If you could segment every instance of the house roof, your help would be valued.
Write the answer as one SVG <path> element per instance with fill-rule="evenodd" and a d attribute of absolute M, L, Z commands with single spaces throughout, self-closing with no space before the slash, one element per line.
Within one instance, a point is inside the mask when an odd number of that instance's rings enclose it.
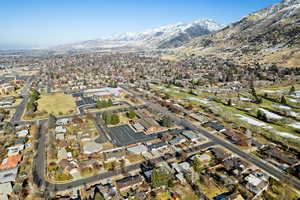
<path fill-rule="evenodd" d="M 0 166 L 0 170 L 6 169 L 15 168 L 21 160 L 22 159 L 22 155 L 16 154 L 18 155 L 12 155 L 5 159 L 3 161 Z"/>
<path fill-rule="evenodd" d="M 60 140 L 64 140 L 64 134 L 63 133 L 59 133 L 57 134 L 56 135 L 56 139 Z"/>
<path fill-rule="evenodd" d="M 58 159 L 67 159 L 68 155 L 67 157 L 67 152 L 65 148 L 63 148 L 59 150 L 58 151 L 57 155 Z"/>
<path fill-rule="evenodd" d="M 143 129 L 145 128 L 139 123 L 135 123 L 133 126 L 136 130 Z"/>
<path fill-rule="evenodd" d="M 153 119 L 149 117 L 145 118 L 143 118 L 139 119 L 139 123 L 144 127 L 147 129 L 154 127 L 159 127 L 159 124 Z"/>
<path fill-rule="evenodd" d="M 61 126 L 57 126 L 55 129 L 55 132 L 60 133 L 66 133 L 67 130 L 65 130 L 67 129 Z"/>
<path fill-rule="evenodd" d="M 176 136 L 169 141 L 167 142 L 172 145 L 173 144 L 177 144 L 185 141 L 186 139 L 180 136 Z"/>
<path fill-rule="evenodd" d="M 28 135 L 28 131 L 29 130 L 25 129 L 17 132 L 15 133 L 19 136 L 24 136 Z"/>
<path fill-rule="evenodd" d="M 199 138 L 199 136 L 192 131 L 188 130 L 189 131 L 185 130 L 187 131 L 183 131 L 182 134 L 183 135 L 189 139 L 191 140 Z"/>
<path fill-rule="evenodd" d="M 12 168 L 4 170 L 0 170 L 0 183 L 10 182 L 11 181 L 15 181 L 16 178 L 18 173 L 18 167 L 14 167 L 16 168 Z"/>
<path fill-rule="evenodd" d="M 122 188 L 134 185 L 135 184 L 139 183 L 143 181 L 142 177 L 139 175 L 134 175 L 136 176 L 132 176 L 126 177 L 122 179 L 116 181 L 116 184 L 119 189 Z"/>
<path fill-rule="evenodd" d="M 298 159 L 287 154 L 279 151 L 275 149 L 268 149 L 263 152 L 277 159 L 290 165 L 292 165 L 296 164 L 300 162 Z"/>
<path fill-rule="evenodd" d="M 261 179 L 257 177 L 252 174 L 250 174 L 246 177 L 245 178 L 246 182 L 247 181 L 252 185 L 256 187 L 260 184 L 262 184 L 260 183 L 264 180 L 261 180 Z"/>
<path fill-rule="evenodd" d="M 69 119 L 67 118 L 60 118 L 62 119 L 58 119 L 56 122 L 57 125 L 61 125 L 69 123 Z"/>
<path fill-rule="evenodd" d="M 127 148 L 127 151 L 135 153 L 139 153 L 147 151 L 147 147 L 144 145 L 138 145 L 133 147 Z"/>
<path fill-rule="evenodd" d="M 217 131 L 225 130 L 223 129 L 225 128 L 221 125 L 217 123 L 213 122 L 208 122 L 205 124 L 212 128 L 216 130 Z"/>
<path fill-rule="evenodd" d="M 218 148 L 212 148 L 211 150 L 215 156 L 219 159 L 223 159 L 229 156 L 230 155 L 223 150 L 224 149 Z"/>
<path fill-rule="evenodd" d="M 167 143 L 163 142 L 158 142 L 153 144 L 152 144 L 147 147 L 151 150 L 151 151 L 157 149 L 167 146 Z"/>
<path fill-rule="evenodd" d="M 15 144 L 25 144 L 27 140 L 27 138 L 25 137 L 20 137 L 22 138 L 18 138 L 15 140 Z"/>

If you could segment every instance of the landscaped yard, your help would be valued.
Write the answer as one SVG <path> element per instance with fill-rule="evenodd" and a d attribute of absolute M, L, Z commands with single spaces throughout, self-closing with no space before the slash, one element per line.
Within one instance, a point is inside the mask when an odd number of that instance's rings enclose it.
<path fill-rule="evenodd" d="M 184 186 L 179 184 L 178 184 L 173 188 L 171 189 L 178 194 L 179 194 L 180 197 L 184 200 L 191 200 L 198 199 L 198 198 L 192 189 L 189 185 Z"/>
<path fill-rule="evenodd" d="M 38 111 L 45 111 L 50 114 L 51 113 L 52 113 L 57 116 L 59 116 L 71 114 L 75 113 L 76 109 L 75 99 L 70 95 L 65 94 L 61 93 L 56 93 L 58 94 L 42 95 L 41 94 L 41 98 L 38 101 Z"/>
<path fill-rule="evenodd" d="M 224 187 L 217 186 L 215 183 L 212 183 L 208 185 L 204 184 L 199 184 L 199 186 L 204 193 L 209 199 L 214 199 L 212 198 L 223 193 L 228 192 L 228 190 Z"/>

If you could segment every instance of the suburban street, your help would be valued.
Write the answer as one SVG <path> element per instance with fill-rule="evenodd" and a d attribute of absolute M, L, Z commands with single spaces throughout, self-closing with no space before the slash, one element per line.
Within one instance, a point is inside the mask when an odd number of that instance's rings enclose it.
<path fill-rule="evenodd" d="M 9 121 L 14 122 L 20 121 L 26 106 L 28 99 L 28 95 L 30 87 L 32 83 L 35 79 L 35 77 L 30 77 L 29 79 L 23 87 L 21 91 L 21 95 L 23 98 L 21 102 L 16 108 L 15 112 L 11 120 Z"/>
<path fill-rule="evenodd" d="M 238 148 L 232 144 L 209 132 L 203 129 L 192 124 L 187 120 L 186 119 L 177 117 L 177 116 L 166 109 L 157 104 L 154 104 L 149 102 L 149 106 L 154 110 L 157 112 L 163 113 L 165 115 L 169 117 L 173 120 L 176 121 L 177 124 L 182 126 L 188 129 L 196 131 L 213 141 L 217 144 L 222 146 L 241 157 L 247 161 L 251 163 L 268 173 L 274 177 L 278 178 L 279 180 L 287 183 L 291 185 L 295 188 L 299 190 L 300 190 L 300 181 L 288 174 L 283 172 L 264 161 L 259 158 L 258 158 L 251 154 L 247 153 L 246 153 Z"/>
<path fill-rule="evenodd" d="M 112 171 L 103 172 L 96 175 L 78 180 L 73 181 L 66 183 L 60 183 L 62 184 L 56 183 L 56 184 L 48 182 L 45 178 L 45 159 L 46 161 L 45 152 L 45 133 L 46 123 L 42 121 L 39 131 L 39 140 L 34 164 L 33 171 L 34 182 L 40 187 L 45 187 L 45 191 L 61 191 L 72 188 L 80 186 L 86 184 L 91 183 L 105 179 L 124 173 L 124 171 L 128 172 L 133 171 L 139 169 L 143 162 L 138 163 L 127 166 L 122 169 L 116 169 Z M 185 152 L 191 153 L 200 151 L 213 146 L 216 143 L 211 141 L 206 143 L 196 146 L 186 150 Z M 165 160 L 173 159 L 177 154 L 185 151 L 180 151 L 170 155 L 167 157 L 163 156 L 149 160 L 150 162 L 154 163 L 159 162 Z"/>

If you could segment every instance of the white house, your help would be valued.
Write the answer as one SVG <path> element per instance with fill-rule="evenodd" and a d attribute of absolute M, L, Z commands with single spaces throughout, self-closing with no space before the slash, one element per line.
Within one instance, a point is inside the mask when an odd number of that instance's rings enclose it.
<path fill-rule="evenodd" d="M 65 128 L 61 126 L 58 126 L 55 128 L 55 132 L 58 133 L 66 133 L 67 132 L 66 128 Z"/>
<path fill-rule="evenodd" d="M 16 135 L 19 137 L 26 137 L 28 135 L 29 131 L 26 129 L 16 132 Z"/>
<path fill-rule="evenodd" d="M 67 125 L 69 123 L 69 119 L 67 118 L 61 118 L 63 119 L 59 119 L 56 121 L 56 125 L 60 126 Z"/>

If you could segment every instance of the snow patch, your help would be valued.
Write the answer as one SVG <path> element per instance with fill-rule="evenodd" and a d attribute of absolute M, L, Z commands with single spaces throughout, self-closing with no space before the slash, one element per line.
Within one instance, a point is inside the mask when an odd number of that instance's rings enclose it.
<path fill-rule="evenodd" d="M 267 118 L 276 119 L 282 119 L 282 117 L 281 116 L 267 110 L 262 108 L 259 108 L 259 110 L 260 110 L 266 114 Z"/>

